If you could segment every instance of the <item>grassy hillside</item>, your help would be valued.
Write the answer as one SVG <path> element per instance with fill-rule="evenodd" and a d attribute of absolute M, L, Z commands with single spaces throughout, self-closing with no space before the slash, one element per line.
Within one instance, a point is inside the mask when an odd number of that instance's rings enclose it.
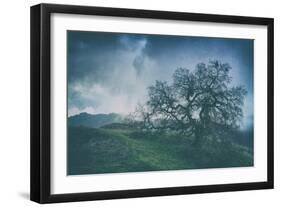
<path fill-rule="evenodd" d="M 79 127 L 69 127 L 68 132 L 68 175 L 104 173 L 134 172 L 143 171 L 169 170 L 190 169 L 209 168 L 253 166 L 253 152 L 247 147 L 233 142 L 221 143 L 207 142 L 200 149 L 193 146 L 188 137 L 181 137 L 177 135 L 169 134 L 155 134 L 145 133 L 126 127 L 121 127 L 115 124 L 114 127 L 95 128 Z"/>

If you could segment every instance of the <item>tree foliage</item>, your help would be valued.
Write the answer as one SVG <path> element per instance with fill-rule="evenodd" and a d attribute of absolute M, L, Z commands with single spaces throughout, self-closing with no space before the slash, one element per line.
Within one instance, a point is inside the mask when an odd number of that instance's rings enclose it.
<path fill-rule="evenodd" d="M 178 68 L 173 75 L 173 82 L 170 84 L 164 81 L 156 81 L 156 83 L 148 88 L 148 101 L 143 105 L 138 107 L 137 113 L 141 118 L 141 125 L 143 129 L 151 131 L 171 131 L 194 137 L 195 142 L 199 142 L 204 136 L 213 131 L 217 131 L 216 135 L 223 132 L 229 128 L 237 128 L 243 116 L 243 111 L 242 109 L 244 98 L 247 92 L 242 86 L 231 86 L 231 78 L 229 73 L 231 69 L 230 65 L 226 63 L 221 63 L 218 61 L 210 61 L 208 64 L 198 63 L 194 71 L 182 68 Z"/>

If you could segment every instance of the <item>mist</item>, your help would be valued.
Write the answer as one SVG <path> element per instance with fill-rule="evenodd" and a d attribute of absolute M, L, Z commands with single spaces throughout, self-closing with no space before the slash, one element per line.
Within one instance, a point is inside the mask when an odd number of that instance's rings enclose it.
<path fill-rule="evenodd" d="M 68 31 L 67 35 L 68 95 L 68 117 L 83 112 L 94 114 L 105 113 L 117 113 L 125 115 L 133 112 L 138 104 L 145 103 L 147 95 L 147 88 L 155 83 L 156 80 L 171 82 L 172 75 L 177 68 L 181 67 L 193 70 L 198 63 L 216 59 L 220 61 L 229 63 L 232 68 L 230 75 L 233 77 L 232 85 L 243 85 L 248 92 L 244 105 L 244 117 L 242 127 L 252 126 L 253 122 L 253 40 L 198 37 L 133 34 L 94 32 Z"/>

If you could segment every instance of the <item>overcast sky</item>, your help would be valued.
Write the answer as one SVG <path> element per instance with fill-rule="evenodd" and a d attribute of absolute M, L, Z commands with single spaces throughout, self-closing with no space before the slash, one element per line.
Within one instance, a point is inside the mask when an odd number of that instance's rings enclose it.
<path fill-rule="evenodd" d="M 244 111 L 244 127 L 252 125 L 253 107 L 253 40 L 231 39 L 199 37 L 189 37 L 157 35 L 129 34 L 96 32 L 67 31 L 67 35 L 68 53 L 67 51 L 68 71 L 68 116 L 84 112 L 95 114 L 100 113 L 116 113 L 127 114 L 133 111 L 138 103 L 144 103 L 146 99 L 147 87 L 155 83 L 155 80 L 160 80 L 171 81 L 172 74 L 177 68 L 182 67 L 193 70 L 198 62 L 206 62 L 215 59 L 220 61 L 229 63 L 232 68 L 230 75 L 233 77 L 232 85 L 243 85 L 248 92 L 245 102 Z"/>

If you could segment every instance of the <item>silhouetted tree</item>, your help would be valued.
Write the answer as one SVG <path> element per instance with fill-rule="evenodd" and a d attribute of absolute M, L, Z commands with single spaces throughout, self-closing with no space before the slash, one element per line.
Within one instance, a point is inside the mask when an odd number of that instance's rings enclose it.
<path fill-rule="evenodd" d="M 211 133 L 215 132 L 211 138 L 223 137 L 225 131 L 229 128 L 233 129 L 239 127 L 239 123 L 243 115 L 242 109 L 244 98 L 247 92 L 242 86 L 230 86 L 231 80 L 229 73 L 231 68 L 229 64 L 216 61 L 210 61 L 207 65 L 203 63 L 198 64 L 194 71 L 182 68 L 177 69 L 173 75 L 173 83 L 169 85 L 166 81 L 156 81 L 155 85 L 148 87 L 148 100 L 145 105 L 139 106 L 137 111 L 142 120 L 140 122 L 143 129 L 151 131 L 172 131 L 186 135 L 194 138 L 194 144 L 200 144 L 204 138 L 208 137 Z"/>

